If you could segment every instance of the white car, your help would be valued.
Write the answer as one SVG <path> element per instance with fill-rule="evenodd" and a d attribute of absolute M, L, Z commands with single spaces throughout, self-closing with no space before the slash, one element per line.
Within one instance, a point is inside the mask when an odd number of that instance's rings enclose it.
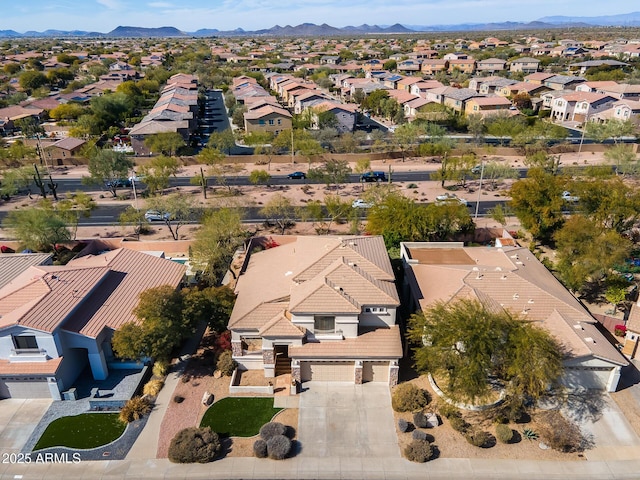
<path fill-rule="evenodd" d="M 141 174 L 135 174 L 131 176 L 127 179 L 132 183 L 136 182 L 138 183 L 144 181 L 145 177 L 145 175 Z"/>
<path fill-rule="evenodd" d="M 165 221 L 170 219 L 170 214 L 167 212 L 162 213 L 156 210 L 148 210 L 145 214 L 144 216 L 146 220 L 150 222 L 157 221 Z"/>
<path fill-rule="evenodd" d="M 352 208 L 370 208 L 374 205 L 373 204 L 369 202 L 367 202 L 361 199 L 357 199 L 352 202 Z"/>
<path fill-rule="evenodd" d="M 458 197 L 454 194 L 448 193 L 444 193 L 446 194 L 438 195 L 436 198 L 435 204 L 440 205 L 452 202 L 458 202 L 459 204 L 467 206 L 468 203 L 466 199 L 460 198 Z"/>
<path fill-rule="evenodd" d="M 579 197 L 578 196 L 570 195 L 572 194 L 568 191 L 564 191 L 561 196 L 562 199 L 567 202 L 574 203 L 575 203 L 579 201 Z"/>

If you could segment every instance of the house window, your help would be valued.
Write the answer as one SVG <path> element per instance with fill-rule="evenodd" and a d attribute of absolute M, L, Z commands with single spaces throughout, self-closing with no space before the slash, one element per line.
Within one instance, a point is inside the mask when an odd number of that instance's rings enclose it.
<path fill-rule="evenodd" d="M 274 121 L 273 119 L 269 119 L 269 125 L 274 125 Z"/>
<path fill-rule="evenodd" d="M 259 120 L 259 125 L 265 125 L 265 121 L 263 120 Z"/>
<path fill-rule="evenodd" d="M 278 125 L 281 125 L 281 119 L 278 119 L 277 122 Z"/>
<path fill-rule="evenodd" d="M 314 318 L 314 332 L 317 334 L 329 334 L 335 332 L 335 316 L 331 316 L 315 315 Z"/>
<path fill-rule="evenodd" d="M 35 336 L 31 335 L 22 335 L 20 336 L 13 336 L 14 345 L 17 350 L 24 349 L 38 349 L 37 341 Z"/>

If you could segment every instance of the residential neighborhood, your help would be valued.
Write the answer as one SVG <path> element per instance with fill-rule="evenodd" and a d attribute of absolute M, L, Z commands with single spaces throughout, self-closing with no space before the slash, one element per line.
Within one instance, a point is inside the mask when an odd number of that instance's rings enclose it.
<path fill-rule="evenodd" d="M 640 467 L 640 295 L 640 156 L 640 29 L 579 26 L 418 31 L 402 25 L 339 28 L 308 23 L 259 31 L 182 32 L 174 28 L 119 27 L 113 34 L 0 34 L 0 455 L 0 478 L 184 478 L 512 478 L 525 472 L 537 478 L 633 478 Z"/>

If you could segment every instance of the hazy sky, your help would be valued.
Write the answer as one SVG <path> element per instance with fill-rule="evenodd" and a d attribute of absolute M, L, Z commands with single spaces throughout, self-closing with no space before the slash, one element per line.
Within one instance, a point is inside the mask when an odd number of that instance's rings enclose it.
<path fill-rule="evenodd" d="M 152 1 L 122 0 L 0 0 L 0 30 L 10 29 L 20 32 L 31 30 L 41 31 L 47 29 L 77 30 L 107 32 L 120 25 L 147 27 L 173 26 L 184 31 L 193 31 L 203 28 L 256 30 L 276 25 L 295 25 L 305 22 L 343 27 L 347 25 L 380 24 L 430 25 L 506 21 L 529 21 L 552 15 L 589 16 L 628 13 L 634 10 L 633 3 L 628 0 L 609 0 L 605 2 L 592 0 L 523 0 L 507 2 L 500 0 L 164 0 Z"/>

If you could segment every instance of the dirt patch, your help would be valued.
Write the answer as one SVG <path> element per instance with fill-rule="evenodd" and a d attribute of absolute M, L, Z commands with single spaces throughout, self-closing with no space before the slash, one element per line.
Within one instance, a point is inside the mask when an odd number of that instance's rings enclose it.
<path fill-rule="evenodd" d="M 562 453 L 549 449 L 544 450 L 540 448 L 539 441 L 526 440 L 522 435 L 522 430 L 527 427 L 536 431 L 535 422 L 508 425 L 515 431 L 513 443 L 503 444 L 494 440 L 489 448 L 482 448 L 476 447 L 467 442 L 463 435 L 452 428 L 448 420 L 440 417 L 441 423 L 438 427 L 426 429 L 419 429 L 433 437 L 433 442 L 437 447 L 437 457 L 442 458 L 465 458 L 529 460 L 551 461 L 584 460 L 578 453 Z M 495 427 L 491 421 L 484 420 L 482 415 L 472 412 L 461 411 L 466 421 L 488 432 L 495 437 Z M 398 428 L 398 419 L 402 418 L 409 422 L 413 421 L 411 413 L 407 412 L 402 413 L 394 412 L 398 442 L 402 453 L 412 439 L 412 432 L 400 432 Z M 439 398 L 432 390 L 425 375 L 409 381 L 428 391 L 431 396 L 432 400 L 425 410 L 437 412 L 435 406 Z"/>
<path fill-rule="evenodd" d="M 263 370 L 238 370 L 236 377 L 236 381 L 237 385 L 242 386 L 268 386 L 269 384 L 273 384 L 274 380 L 273 378 L 269 379 L 265 378 Z"/>

